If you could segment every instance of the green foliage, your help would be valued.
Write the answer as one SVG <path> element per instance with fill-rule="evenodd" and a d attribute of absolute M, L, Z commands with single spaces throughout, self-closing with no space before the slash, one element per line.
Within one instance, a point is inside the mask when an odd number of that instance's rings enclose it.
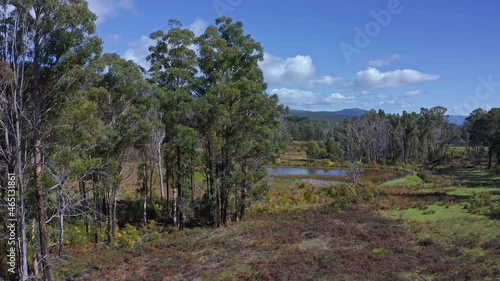
<path fill-rule="evenodd" d="M 500 175 L 500 165 L 497 164 L 494 169 L 494 171 L 496 175 Z"/>
<path fill-rule="evenodd" d="M 89 225 L 89 231 L 88 233 L 83 220 L 80 219 L 76 220 L 71 220 L 65 224 L 65 245 L 73 247 L 81 247 L 83 248 L 87 247 L 89 243 L 93 242 L 96 234 L 94 225 Z M 97 235 L 100 242 L 106 237 L 105 228 L 97 228 Z"/>
<path fill-rule="evenodd" d="M 326 145 L 326 151 L 328 159 L 330 159 L 332 161 L 340 161 L 342 158 L 342 150 L 341 143 L 336 141 L 335 140 L 333 137 L 329 137 L 327 140 Z"/>
<path fill-rule="evenodd" d="M 474 209 L 476 208 L 489 207 L 493 206 L 495 201 L 493 199 L 491 193 L 487 192 L 482 192 L 475 194 L 473 198 L 471 199 L 470 204 L 470 208 Z"/>
<path fill-rule="evenodd" d="M 490 207 L 489 216 L 495 219 L 500 219 L 500 202 L 497 202 L 497 203 L 493 205 Z"/>
<path fill-rule="evenodd" d="M 489 192 L 478 192 L 480 193 L 475 193 L 469 201 L 468 209 L 470 213 L 486 215 L 494 219 L 500 219 L 500 200 L 498 200 L 498 196 L 494 196 Z"/>
<path fill-rule="evenodd" d="M 401 187 L 403 188 L 418 187 L 422 186 L 425 182 L 417 175 L 411 175 L 405 177 L 393 180 L 388 181 L 381 184 L 380 187 Z"/>
<path fill-rule="evenodd" d="M 386 252 L 388 251 L 384 248 L 375 248 L 377 249 L 373 249 L 372 252 L 375 254 L 380 255 L 388 253 Z"/>
<path fill-rule="evenodd" d="M 297 141 L 318 141 L 323 139 L 325 130 L 329 129 L 332 125 L 331 123 L 321 122 L 323 123 L 312 121 L 308 117 L 304 117 L 293 115 L 287 115 L 285 118 L 286 125 L 292 140 Z"/>
<path fill-rule="evenodd" d="M 309 141 L 304 144 L 304 148 L 308 157 L 311 159 L 318 159 L 325 158 L 326 154 L 326 147 L 323 142 L 313 141 Z"/>
<path fill-rule="evenodd" d="M 369 181 L 363 181 L 360 183 L 355 185 L 351 185 L 346 183 L 342 183 L 329 187 L 328 194 L 334 199 L 333 203 L 333 207 L 340 210 L 346 208 L 350 204 L 354 203 L 358 203 L 372 200 L 375 197 L 379 195 L 379 191 L 376 185 Z"/>
<path fill-rule="evenodd" d="M 131 248 L 142 239 L 143 234 L 136 227 L 129 224 L 126 224 L 124 227 L 119 230 L 114 241 L 115 245 L 116 246 L 120 247 Z"/>
<path fill-rule="evenodd" d="M 426 212 L 425 214 L 421 209 L 412 208 L 404 210 L 396 210 L 391 212 L 395 217 L 400 218 L 407 220 L 423 221 L 427 222 L 432 221 L 432 222 L 436 221 L 452 219 L 478 218 L 480 216 L 470 213 L 461 205 L 442 206 L 435 204 L 433 205 L 428 205 Z"/>
<path fill-rule="evenodd" d="M 421 171 L 417 173 L 417 177 L 418 177 L 424 181 L 426 183 L 430 183 L 434 182 L 434 177 L 432 173 L 428 171 Z M 418 179 L 415 178 L 415 182 L 419 182 Z"/>
<path fill-rule="evenodd" d="M 488 150 L 488 169 L 492 169 L 493 157 L 496 157 L 497 163 L 500 163 L 500 108 L 493 108 L 487 112 L 480 108 L 478 108 L 471 113 L 467 118 L 464 127 L 464 132 L 470 147 L 469 151 L 476 160 L 477 160 L 480 165 L 486 147 Z"/>

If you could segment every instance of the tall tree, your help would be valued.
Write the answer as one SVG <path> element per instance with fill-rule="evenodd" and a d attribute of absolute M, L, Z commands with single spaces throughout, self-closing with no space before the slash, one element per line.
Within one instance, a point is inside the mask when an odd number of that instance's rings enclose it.
<path fill-rule="evenodd" d="M 466 135 L 467 144 L 468 148 L 472 149 L 473 156 L 481 162 L 481 159 L 483 155 L 484 147 L 488 144 L 487 137 L 487 127 L 486 116 L 487 112 L 481 108 L 478 108 L 473 111 L 466 119 L 464 126 L 464 130 Z"/>
<path fill-rule="evenodd" d="M 93 156 L 102 158 L 102 164 L 96 169 L 95 174 L 96 183 L 103 188 L 106 207 L 108 241 L 112 242 L 116 232 L 116 208 L 118 196 L 118 190 L 127 175 L 124 169 L 124 162 L 126 154 L 134 144 L 140 143 L 139 139 L 143 138 L 148 128 L 147 121 L 142 118 L 142 114 L 148 111 L 149 99 L 151 92 L 149 84 L 144 80 L 140 66 L 131 61 L 127 61 L 114 54 L 105 54 L 93 62 L 87 69 L 88 74 L 86 88 L 87 99 L 96 105 L 96 116 L 104 126 L 101 135 L 93 152 Z"/>
<path fill-rule="evenodd" d="M 203 75 L 203 81 L 200 91 L 200 114 L 199 123 L 203 128 L 205 146 L 209 194 L 210 199 L 215 197 L 215 208 L 212 219 L 213 223 L 218 226 L 227 224 L 230 219 L 230 197 L 236 182 L 235 171 L 240 170 L 245 164 L 247 156 L 256 159 L 262 159 L 266 153 L 271 152 L 274 148 L 255 145 L 259 134 L 267 140 L 273 139 L 271 131 L 275 130 L 279 123 L 279 117 L 283 112 L 283 108 L 277 105 L 277 97 L 264 94 L 267 86 L 264 80 L 262 70 L 258 67 L 258 62 L 263 60 L 263 48 L 251 36 L 244 33 L 242 22 L 234 22 L 229 18 L 222 17 L 216 20 L 216 25 L 209 26 L 204 33 L 198 39 L 200 50 L 199 65 Z"/>
<path fill-rule="evenodd" d="M 151 80 L 162 89 L 157 92 L 163 119 L 163 125 L 165 129 L 166 150 L 167 180 L 172 183 L 173 195 L 172 217 L 174 226 L 183 229 L 185 215 L 183 211 L 186 204 L 186 191 L 194 172 L 190 167 L 195 154 L 196 136 L 197 132 L 194 128 L 192 107 L 193 93 L 197 85 L 197 68 L 196 53 L 191 47 L 194 43 L 195 36 L 192 31 L 182 28 L 182 24 L 176 20 L 169 20 L 169 32 L 158 31 L 151 34 L 151 38 L 156 41 L 156 45 L 149 48 L 151 53 L 148 58 L 151 63 Z"/>
<path fill-rule="evenodd" d="M 492 169 L 492 160 L 494 155 L 496 158 L 497 164 L 500 164 L 500 108 L 491 108 L 488 112 L 484 121 L 487 125 L 486 132 L 489 148 L 488 169 Z"/>
<path fill-rule="evenodd" d="M 23 69 L 29 72 L 29 76 L 18 77 L 28 80 L 16 83 L 18 91 L 31 92 L 31 97 L 27 106 L 31 110 L 22 114 L 31 119 L 28 123 L 31 127 L 25 130 L 31 134 L 27 137 L 30 141 L 30 153 L 33 157 L 33 188 L 37 202 L 38 220 L 40 233 L 41 263 L 46 281 L 54 279 L 49 256 L 48 234 L 46 224 L 46 209 L 45 202 L 47 195 L 41 184 L 41 177 L 43 166 L 44 141 L 47 135 L 46 123 L 57 115 L 67 93 L 73 91 L 75 76 L 94 54 L 100 51 L 101 41 L 94 35 L 95 29 L 94 21 L 96 16 L 89 11 L 87 2 L 82 0 L 27 0 L 23 1 L 6 1 L 16 20 L 6 22 L 6 30 L 10 30 L 13 36 L 9 38 L 3 38 L 2 42 L 6 42 L 10 39 L 14 40 L 2 50 L 3 54 L 10 52 L 10 56 L 18 56 L 15 61 L 10 61 L 12 69 Z"/>

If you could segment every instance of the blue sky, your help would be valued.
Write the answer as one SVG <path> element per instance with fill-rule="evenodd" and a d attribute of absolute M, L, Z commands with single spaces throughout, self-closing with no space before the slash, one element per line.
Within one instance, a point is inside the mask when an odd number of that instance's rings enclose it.
<path fill-rule="evenodd" d="M 114 52 L 147 68 L 147 49 L 152 43 L 148 34 L 160 29 L 166 30 L 168 20 L 172 18 L 178 19 L 187 27 L 199 34 L 219 16 L 228 16 L 243 22 L 245 31 L 262 44 L 265 51 L 265 59 L 261 64 L 268 86 L 268 92 L 278 94 L 282 103 L 294 109 L 331 111 L 354 107 L 366 109 L 383 109 L 388 112 L 419 111 L 421 107 L 445 106 L 450 114 L 467 115 L 474 109 L 480 107 L 487 109 L 500 106 L 500 2 L 493 0 L 474 1 L 388 0 L 273 1 L 251 0 L 178 0 L 149 1 L 141 0 L 89 0 L 91 10 L 98 15 L 97 32 L 104 39 L 104 52 Z"/>

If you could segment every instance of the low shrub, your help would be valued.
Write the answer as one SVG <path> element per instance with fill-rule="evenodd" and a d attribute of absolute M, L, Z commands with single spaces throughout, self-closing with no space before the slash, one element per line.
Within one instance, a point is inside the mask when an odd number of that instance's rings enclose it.
<path fill-rule="evenodd" d="M 437 211 L 430 209 L 428 209 L 423 212 L 424 215 L 429 215 L 437 213 L 435 212 Z"/>
<path fill-rule="evenodd" d="M 496 204 L 491 206 L 489 210 L 489 214 L 488 215 L 494 219 L 500 219 L 500 203 L 498 203 Z"/>
<path fill-rule="evenodd" d="M 123 228 L 118 231 L 115 240 L 114 239 L 115 246 L 128 248 L 132 248 L 135 244 L 141 240 L 143 235 L 142 234 L 137 228 L 129 224 L 126 224 Z"/>
<path fill-rule="evenodd" d="M 378 254 L 378 255 L 382 254 L 386 254 L 387 252 L 388 251 L 384 248 L 375 248 L 377 249 L 373 249 L 372 251 L 374 254 Z"/>
<path fill-rule="evenodd" d="M 451 239 L 451 241 L 454 246 L 461 247 L 470 248 L 477 247 L 480 240 L 478 234 L 474 233 L 456 233 Z"/>
<path fill-rule="evenodd" d="M 494 169 L 495 174 L 500 175 L 500 165 L 496 165 Z"/>
<path fill-rule="evenodd" d="M 427 171 L 421 171 L 417 173 L 417 176 L 422 179 L 425 183 L 433 183 L 435 179 L 433 174 Z"/>
<path fill-rule="evenodd" d="M 83 224 L 84 223 L 76 222 L 72 224 L 67 224 L 65 228 L 65 244 L 71 246 L 83 246 L 90 242 L 91 240 L 91 235 L 85 231 L 87 230 Z"/>
<path fill-rule="evenodd" d="M 333 204 L 334 208 L 338 209 L 342 209 L 346 207 L 351 203 L 357 203 L 365 201 L 369 201 L 380 194 L 380 193 L 376 185 L 369 181 L 361 181 L 363 182 L 353 185 L 343 183 L 330 187 L 328 193 L 334 200 Z"/>

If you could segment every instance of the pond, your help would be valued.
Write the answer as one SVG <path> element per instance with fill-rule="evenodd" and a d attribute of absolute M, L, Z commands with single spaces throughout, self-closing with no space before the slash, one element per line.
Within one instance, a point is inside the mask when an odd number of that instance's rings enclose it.
<path fill-rule="evenodd" d="M 278 168 L 267 168 L 269 175 L 278 175 L 301 176 L 342 176 L 346 174 L 346 170 L 332 169 L 309 168 L 282 167 Z"/>

